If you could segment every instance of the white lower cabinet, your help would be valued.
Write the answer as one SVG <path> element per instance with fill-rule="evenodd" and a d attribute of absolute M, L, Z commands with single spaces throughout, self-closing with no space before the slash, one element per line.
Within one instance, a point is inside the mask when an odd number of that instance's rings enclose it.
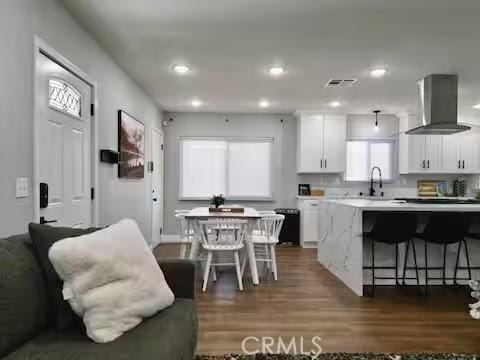
<path fill-rule="evenodd" d="M 300 245 L 304 248 L 316 248 L 318 243 L 319 233 L 319 200 L 311 199 L 297 199 L 297 207 L 300 211 Z"/>

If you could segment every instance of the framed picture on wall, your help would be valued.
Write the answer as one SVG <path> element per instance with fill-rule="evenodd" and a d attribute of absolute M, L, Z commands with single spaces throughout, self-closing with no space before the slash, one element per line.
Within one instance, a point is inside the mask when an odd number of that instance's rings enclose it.
<path fill-rule="evenodd" d="M 310 184 L 299 184 L 298 187 L 298 195 L 303 196 L 310 196 L 311 194 Z"/>
<path fill-rule="evenodd" d="M 123 110 L 118 110 L 118 136 L 119 156 L 118 175 L 120 178 L 143 179 L 144 177 L 145 151 L 145 128 L 142 123 Z"/>

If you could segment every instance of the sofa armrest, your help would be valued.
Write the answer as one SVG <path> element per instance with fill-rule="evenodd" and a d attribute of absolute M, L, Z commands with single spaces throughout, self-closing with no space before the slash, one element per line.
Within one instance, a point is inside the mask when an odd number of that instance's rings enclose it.
<path fill-rule="evenodd" d="M 174 259 L 176 260 L 159 260 L 158 263 L 165 276 L 167 283 L 173 292 L 176 298 L 187 298 L 194 299 L 195 295 L 195 263 L 191 261 Z"/>

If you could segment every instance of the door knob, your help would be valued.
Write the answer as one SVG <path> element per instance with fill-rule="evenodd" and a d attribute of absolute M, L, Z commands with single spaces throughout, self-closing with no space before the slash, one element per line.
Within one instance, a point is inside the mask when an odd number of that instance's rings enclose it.
<path fill-rule="evenodd" d="M 40 224 L 56 223 L 58 221 L 56 220 L 46 220 L 44 216 L 41 216 L 40 219 Z"/>

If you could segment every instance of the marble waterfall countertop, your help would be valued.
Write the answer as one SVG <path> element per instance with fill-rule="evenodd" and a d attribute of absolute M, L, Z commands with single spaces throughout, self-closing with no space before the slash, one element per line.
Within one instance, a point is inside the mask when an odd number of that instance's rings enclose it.
<path fill-rule="evenodd" d="M 364 214 L 371 212 L 384 211 L 439 212 L 445 211 L 454 212 L 480 212 L 480 204 L 425 204 L 409 203 L 392 200 L 348 199 L 327 199 L 318 201 L 319 219 L 319 225 L 318 232 L 319 236 L 317 258 L 320 263 L 344 283 L 348 287 L 359 296 L 363 296 L 363 285 L 371 284 L 371 271 L 363 270 L 364 264 L 371 264 L 371 245 L 366 246 L 363 235 L 365 228 L 370 222 L 364 218 Z M 375 253 L 377 266 L 390 266 L 394 260 L 392 249 L 379 246 Z M 438 246 L 428 251 L 428 264 L 433 267 L 441 265 L 443 257 Z M 470 261 L 474 264 L 480 263 L 480 241 L 469 242 Z M 447 260 L 448 264 L 454 264 L 457 248 L 448 249 Z M 417 248 L 417 255 L 419 262 L 419 266 L 422 266 L 424 256 L 422 243 Z M 382 270 L 375 272 L 380 276 L 391 276 L 391 271 Z M 403 259 L 404 245 L 400 246 L 400 259 Z M 379 285 L 394 284 L 386 280 L 384 282 L 378 281 Z M 474 278 L 479 276 L 480 272 L 475 269 Z M 465 277 L 466 274 L 459 271 L 459 277 Z M 404 268 L 400 265 L 400 273 Z M 420 282 L 423 283 L 422 272 Z M 449 269 L 449 277 L 452 270 Z"/>
<path fill-rule="evenodd" d="M 321 201 L 344 206 L 348 206 L 365 211 L 429 211 L 427 212 L 436 211 L 448 211 L 471 212 L 480 212 L 480 204 L 427 204 L 409 203 L 399 200 L 382 200 L 360 199 L 326 199 Z"/>

